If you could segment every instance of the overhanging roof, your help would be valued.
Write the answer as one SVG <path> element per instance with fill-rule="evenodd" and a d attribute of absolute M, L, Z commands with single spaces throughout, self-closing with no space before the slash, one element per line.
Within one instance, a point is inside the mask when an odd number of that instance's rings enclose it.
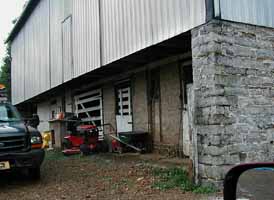
<path fill-rule="evenodd" d="M 40 1 L 41 0 L 29 0 L 28 4 L 27 5 L 23 11 L 15 25 L 12 30 L 5 42 L 8 43 L 8 42 L 12 42 L 20 31 L 25 24 L 28 19 Z"/>
<path fill-rule="evenodd" d="M 18 20 L 11 31 L 6 40 L 5 43 L 12 42 L 16 37 L 23 27 L 31 15 L 34 10 L 41 0 L 29 0 L 27 5 L 19 17 Z M 213 10 L 212 9 L 213 0 L 205 0 L 206 2 L 207 9 Z M 206 20 L 209 20 L 208 16 L 207 17 L 208 19 Z M 211 20 L 211 15 L 210 18 Z M 55 0 L 57 1 L 59 0 Z M 212 14 L 211 12 L 210 14 Z"/>

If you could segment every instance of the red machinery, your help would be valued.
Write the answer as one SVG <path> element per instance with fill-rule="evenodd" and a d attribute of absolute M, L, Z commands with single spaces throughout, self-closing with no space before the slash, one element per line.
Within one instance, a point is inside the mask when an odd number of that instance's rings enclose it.
<path fill-rule="evenodd" d="M 79 154 L 77 153 L 89 154 L 90 152 L 94 152 L 98 150 L 98 145 L 100 145 L 98 139 L 99 133 L 98 128 L 94 125 L 79 125 L 68 135 L 64 137 L 64 141 L 63 144 L 64 148 L 63 153 L 66 155 Z"/>

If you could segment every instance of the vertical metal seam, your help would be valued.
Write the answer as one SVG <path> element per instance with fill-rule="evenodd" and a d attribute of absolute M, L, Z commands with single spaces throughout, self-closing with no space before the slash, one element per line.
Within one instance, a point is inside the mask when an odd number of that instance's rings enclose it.
<path fill-rule="evenodd" d="M 214 18 L 215 16 L 214 0 L 205 0 L 206 8 L 206 22 L 208 22 Z"/>
<path fill-rule="evenodd" d="M 70 32 L 70 47 L 71 45 L 70 49 L 71 48 L 70 52 L 71 56 L 71 61 L 70 59 L 71 65 L 71 79 L 73 79 L 74 75 L 74 61 L 73 54 L 74 56 L 73 51 L 73 17 L 71 13 L 71 17 Z"/>
<path fill-rule="evenodd" d="M 99 40 L 100 46 L 99 44 L 100 48 L 99 46 L 100 50 L 99 48 L 100 56 L 100 67 L 103 66 L 103 32 L 102 17 L 102 12 L 101 8 L 102 10 L 101 0 L 98 0 L 99 14 Z"/>
<path fill-rule="evenodd" d="M 88 9 L 90 5 L 88 4 L 90 3 L 89 0 L 84 2 L 87 4 L 84 8 L 84 12 L 82 14 L 83 18 L 82 16 L 83 24 L 83 29 L 87 29 L 84 31 L 83 30 L 84 34 L 84 38 L 88 41 L 92 40 L 91 39 L 90 35 L 89 30 L 90 23 L 87 21 L 91 19 L 89 18 L 88 13 Z M 89 68 L 88 65 L 90 64 L 89 61 L 88 57 L 91 56 L 88 53 L 88 44 L 87 42 L 83 43 L 85 44 L 85 56 L 86 54 L 85 59 L 86 60 L 85 67 L 85 71 L 81 73 L 87 73 L 89 72 Z M 87 24 L 85 24 L 84 19 L 86 20 Z"/>
<path fill-rule="evenodd" d="M 51 79 L 51 0 L 49 0 L 49 13 L 48 11 L 49 17 L 49 88 L 52 88 Z"/>
<path fill-rule="evenodd" d="M 151 24 L 150 22 L 151 30 L 151 42 L 154 43 L 154 34 L 153 23 L 153 19 L 152 12 L 148 12 L 150 13 L 150 18 Z M 152 8 L 152 4 L 150 0 L 149 9 L 151 9 Z"/>
<path fill-rule="evenodd" d="M 125 51 L 126 47 L 126 43 L 124 41 L 122 46 L 121 44 L 121 49 L 122 55 L 125 55 L 126 49 Z M 122 27 L 125 27 L 125 17 L 122 16 L 121 18 L 122 20 Z M 124 9 L 125 7 L 124 3 L 121 3 L 120 9 L 121 7 L 122 11 L 126 10 Z M 125 36 L 125 32 L 123 32 L 123 38 L 127 38 Z"/>
<path fill-rule="evenodd" d="M 23 75 L 24 79 L 24 100 L 26 100 L 26 47 L 25 43 L 26 45 L 25 38 L 25 34 L 26 36 L 25 32 L 25 28 L 23 29 L 23 33 L 24 47 L 24 77 Z"/>
<path fill-rule="evenodd" d="M 220 4 L 221 4 L 220 0 L 214 0 L 213 5 L 214 9 L 213 7 L 214 13 L 214 18 L 219 19 L 221 19 L 221 8 Z"/>
<path fill-rule="evenodd" d="M 61 84 L 65 83 L 64 82 L 64 65 L 63 67 L 64 63 L 64 60 L 63 62 L 64 58 L 64 52 L 63 48 L 64 50 L 63 42 L 64 44 L 63 37 L 64 33 L 63 28 L 63 22 L 61 22 L 60 26 L 61 24 L 61 47 L 62 51 L 61 56 L 62 54 L 61 64 L 62 78 L 62 83 Z"/>
<path fill-rule="evenodd" d="M 221 4 L 221 0 L 218 0 L 219 12 L 219 17 L 218 15 L 219 19 L 222 19 L 222 13 Z"/>

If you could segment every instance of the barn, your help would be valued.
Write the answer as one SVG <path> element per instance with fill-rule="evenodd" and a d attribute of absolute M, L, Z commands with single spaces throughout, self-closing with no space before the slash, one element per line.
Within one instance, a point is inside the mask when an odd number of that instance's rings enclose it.
<path fill-rule="evenodd" d="M 268 0 L 103 0 L 30 0 L 6 41 L 11 43 L 12 63 L 12 102 L 25 114 L 38 114 L 42 122 L 39 126 L 39 131 L 46 131 L 50 129 L 49 121 L 59 112 L 73 113 L 85 120 L 92 120 L 101 128 L 101 132 L 106 134 L 114 129 L 117 133 L 142 131 L 148 133 L 152 140 L 153 151 L 170 156 L 189 157 L 193 164 L 193 173 L 198 182 L 220 184 L 227 170 L 238 163 L 273 160 L 274 120 L 274 1 Z M 108 123 L 112 128 L 103 125 Z"/>

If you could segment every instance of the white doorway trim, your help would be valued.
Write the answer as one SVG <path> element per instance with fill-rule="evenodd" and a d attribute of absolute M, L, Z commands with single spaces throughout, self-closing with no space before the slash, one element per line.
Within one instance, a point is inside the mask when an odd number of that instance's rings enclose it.
<path fill-rule="evenodd" d="M 117 92 L 116 105 L 117 107 L 116 118 L 117 132 L 118 134 L 122 132 L 131 132 L 133 129 L 133 125 L 132 121 L 133 121 L 131 106 L 131 88 L 128 86 L 124 87 L 122 87 L 117 89 L 116 92 Z"/>

